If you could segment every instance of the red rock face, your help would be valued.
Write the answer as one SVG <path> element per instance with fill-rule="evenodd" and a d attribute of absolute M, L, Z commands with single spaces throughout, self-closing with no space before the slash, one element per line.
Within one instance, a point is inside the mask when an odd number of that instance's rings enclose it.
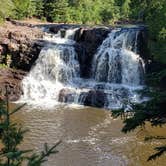
<path fill-rule="evenodd" d="M 11 65 L 9 66 L 26 71 L 29 71 L 35 60 L 37 59 L 41 49 L 41 46 L 37 46 L 39 45 L 37 44 L 39 39 L 42 38 L 43 32 L 42 33 L 40 29 L 21 25 L 15 25 L 9 22 L 7 22 L 2 26 L 0 26 L 0 63 L 2 63 L 2 54 L 4 58 L 7 54 L 11 56 Z"/>
<path fill-rule="evenodd" d="M 9 99 L 10 101 L 14 101 L 18 100 L 22 93 L 23 93 L 22 90 L 21 82 L 23 78 L 27 73 L 22 71 L 10 69 L 0 69 L 0 99 L 5 100 L 6 98 L 6 86 L 7 88 Z"/>

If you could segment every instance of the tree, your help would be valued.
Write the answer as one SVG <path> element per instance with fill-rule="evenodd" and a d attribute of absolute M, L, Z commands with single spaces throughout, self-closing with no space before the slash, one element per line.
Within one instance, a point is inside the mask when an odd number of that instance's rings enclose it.
<path fill-rule="evenodd" d="M 100 13 L 102 18 L 102 23 L 107 23 L 105 24 L 113 23 L 117 20 L 119 19 L 119 8 L 115 2 L 115 0 L 107 0 L 103 2 L 102 6 L 101 10 L 102 9 Z"/>
<path fill-rule="evenodd" d="M 12 13 L 12 8 L 13 10 L 14 4 L 12 2 L 12 0 L 0 0 L 0 21 L 2 21 L 6 18 Z"/>
<path fill-rule="evenodd" d="M 29 11 L 30 5 L 29 7 L 30 3 L 30 0 L 23 0 L 25 1 L 19 0 L 13 0 L 14 6 L 15 6 L 13 11 L 14 13 L 13 18 L 18 19 L 22 19 L 26 17 L 28 17 L 29 13 Z"/>
<path fill-rule="evenodd" d="M 34 16 L 38 17 L 40 20 L 44 15 L 44 0 L 33 0 L 34 5 L 35 7 L 35 11 Z"/>
<path fill-rule="evenodd" d="M 14 14 L 12 17 L 16 19 L 22 19 L 34 16 L 42 13 L 41 12 L 41 11 L 43 7 L 40 5 L 42 5 L 42 1 L 40 0 L 23 0 L 25 1 L 19 0 L 13 0 L 14 6 L 15 6 L 13 10 Z"/>
<path fill-rule="evenodd" d="M 166 124 L 166 113 L 165 109 L 166 101 L 166 89 L 165 85 L 166 79 L 166 69 L 162 69 L 162 70 L 153 73 L 148 76 L 147 82 L 149 86 L 153 87 L 154 88 L 147 89 L 141 92 L 145 95 L 146 94 L 148 94 L 151 100 L 144 102 L 140 104 L 134 104 L 132 105 L 133 111 L 132 109 L 133 116 L 129 117 L 124 120 L 124 126 L 121 130 L 126 133 L 136 129 L 138 127 L 143 126 L 145 127 L 146 122 L 148 122 L 153 126 L 161 126 L 165 124 Z M 162 155 L 162 154 L 166 152 L 166 145 L 162 145 L 164 146 L 157 147 L 154 149 L 158 151 L 157 152 L 149 157 L 148 160 L 151 160 Z M 118 111 L 113 111 L 113 116 L 116 117 L 121 116 L 125 114 L 125 110 L 120 110 Z M 166 139 L 165 137 L 160 137 L 156 136 L 156 137 L 145 138 L 145 140 L 154 139 Z"/>
<path fill-rule="evenodd" d="M 22 129 L 22 127 L 15 123 L 12 123 L 11 120 L 11 116 L 21 109 L 24 105 L 21 106 L 9 112 L 8 95 L 7 97 L 6 105 L 4 101 L 0 101 L 0 139 L 3 146 L 0 151 L 0 165 L 3 166 L 22 166 L 23 163 L 26 159 L 27 163 L 27 166 L 41 166 L 41 164 L 45 162 L 50 155 L 54 153 L 56 153 L 59 151 L 55 150 L 55 149 L 60 142 L 59 142 L 52 147 L 50 149 L 47 144 L 45 144 L 44 149 L 40 154 L 32 153 L 34 154 L 28 155 L 25 154 L 32 152 L 32 150 L 20 150 L 18 147 L 18 146 L 23 140 L 23 136 L 26 131 L 27 133 L 27 130 Z"/>
<path fill-rule="evenodd" d="M 34 17 L 32 16 L 36 15 L 36 9 L 38 5 L 38 0 L 29 0 L 28 5 L 27 12 L 27 16 L 25 17 Z M 40 3 L 39 2 L 39 4 L 40 4 Z"/>
<path fill-rule="evenodd" d="M 66 22 L 68 18 L 67 17 L 68 5 L 68 1 L 66 0 L 46 0 L 44 4 L 44 15 L 47 19 L 49 21 L 55 21 L 62 22 Z"/>
<path fill-rule="evenodd" d="M 122 13 L 126 19 L 127 16 L 128 18 L 130 14 L 130 6 L 131 0 L 124 0 L 124 1 L 121 8 L 122 12 Z"/>

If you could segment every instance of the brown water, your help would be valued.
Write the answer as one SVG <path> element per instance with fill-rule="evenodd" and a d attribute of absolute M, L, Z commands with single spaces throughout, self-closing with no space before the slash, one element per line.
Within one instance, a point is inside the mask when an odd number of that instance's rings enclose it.
<path fill-rule="evenodd" d="M 149 155 L 153 153 L 153 149 L 155 146 L 159 146 L 163 144 L 163 141 L 158 141 L 144 142 L 144 136 L 149 135 L 166 135 L 166 128 L 152 128 L 148 127 L 144 130 L 138 130 L 132 133 L 126 134 L 121 133 L 122 123 L 120 119 L 113 120 L 111 116 L 111 112 L 104 110 L 95 108 L 85 107 L 70 107 L 61 105 L 53 109 L 47 110 L 49 109 L 34 108 L 27 106 L 23 108 L 23 110 L 18 112 L 14 117 L 16 121 L 20 123 L 26 128 L 30 130 L 26 135 L 23 143 L 21 148 L 28 149 L 33 149 L 36 151 L 40 151 L 45 141 L 51 145 L 55 144 L 58 140 L 62 140 L 62 142 L 58 147 L 59 153 L 53 155 L 48 159 L 50 160 L 43 165 L 46 166 L 166 166 L 166 156 L 162 156 L 162 157 L 154 161 L 148 162 L 146 161 Z"/>

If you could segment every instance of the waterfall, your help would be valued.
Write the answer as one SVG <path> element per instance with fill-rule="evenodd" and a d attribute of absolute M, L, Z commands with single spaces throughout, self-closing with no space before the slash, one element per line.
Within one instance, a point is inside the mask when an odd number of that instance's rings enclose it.
<path fill-rule="evenodd" d="M 74 41 L 63 38 L 60 38 L 59 33 L 58 34 L 51 36 L 53 35 L 46 35 L 44 39 L 48 41 L 46 45 L 41 51 L 37 60 L 35 64 L 31 70 L 28 76 L 24 78 L 22 82 L 24 95 L 22 96 L 21 100 L 25 100 L 23 101 L 30 100 L 28 101 L 33 100 L 40 101 L 41 99 L 48 100 L 55 99 L 53 100 L 58 100 L 58 96 L 60 89 L 61 89 L 67 84 L 72 84 L 72 82 L 73 78 L 78 77 L 79 77 L 79 64 L 77 60 L 77 55 L 74 49 L 73 45 Z M 69 36 L 71 37 L 71 31 Z"/>
<path fill-rule="evenodd" d="M 142 58 L 138 55 L 137 42 L 137 38 L 139 31 L 138 29 L 116 29 L 111 31 L 98 49 L 96 54 L 93 57 L 91 71 L 86 72 L 91 72 L 91 78 L 87 79 L 80 77 L 80 67 L 77 54 L 74 47 L 75 42 L 74 40 L 74 36 L 77 29 L 69 29 L 65 31 L 65 35 L 63 36 L 60 31 L 56 34 L 45 33 L 44 39 L 47 43 L 40 53 L 39 57 L 28 75 L 22 80 L 23 90 L 23 95 L 20 100 L 25 102 L 29 102 L 33 101 L 35 103 L 40 102 L 40 104 L 50 101 L 55 102 L 60 102 L 73 103 L 107 108 L 112 109 L 125 108 L 129 105 L 125 103 L 136 102 L 142 101 L 137 91 L 142 88 L 143 84 L 144 67 Z"/>
<path fill-rule="evenodd" d="M 96 81 L 99 81 L 113 83 L 118 83 L 130 85 L 134 86 L 136 85 L 140 85 L 142 81 L 143 80 L 140 80 L 142 74 L 140 68 L 143 68 L 142 63 L 141 65 L 142 60 L 139 55 L 137 55 L 136 51 L 137 49 L 136 42 L 138 31 L 132 30 L 124 31 L 124 32 L 120 30 L 113 30 L 105 40 L 104 40 L 97 53 L 94 57 L 93 64 L 93 75 Z"/>

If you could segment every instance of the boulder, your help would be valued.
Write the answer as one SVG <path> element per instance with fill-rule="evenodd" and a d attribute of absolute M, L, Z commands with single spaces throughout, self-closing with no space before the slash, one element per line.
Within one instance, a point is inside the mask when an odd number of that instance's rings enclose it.
<path fill-rule="evenodd" d="M 76 94 L 73 90 L 66 88 L 64 89 L 62 89 L 59 94 L 59 98 L 58 101 L 61 102 L 66 103 L 70 103 L 74 102 L 74 97 Z"/>
<path fill-rule="evenodd" d="M 6 98 L 6 86 L 7 88 L 9 99 L 10 101 L 14 101 L 18 100 L 23 92 L 22 93 L 21 81 L 23 78 L 27 73 L 19 70 L 9 69 L 0 69 L 0 99 L 1 99 L 5 100 Z"/>
<path fill-rule="evenodd" d="M 57 32 L 58 34 L 58 31 L 63 27 L 59 26 L 51 26 L 49 29 L 49 31 L 56 34 Z"/>
<path fill-rule="evenodd" d="M 84 101 L 84 105 L 91 106 L 100 107 L 98 108 L 103 108 L 107 100 L 106 93 L 105 95 L 104 91 L 98 90 L 90 90 L 86 96 L 85 100 Z"/>

